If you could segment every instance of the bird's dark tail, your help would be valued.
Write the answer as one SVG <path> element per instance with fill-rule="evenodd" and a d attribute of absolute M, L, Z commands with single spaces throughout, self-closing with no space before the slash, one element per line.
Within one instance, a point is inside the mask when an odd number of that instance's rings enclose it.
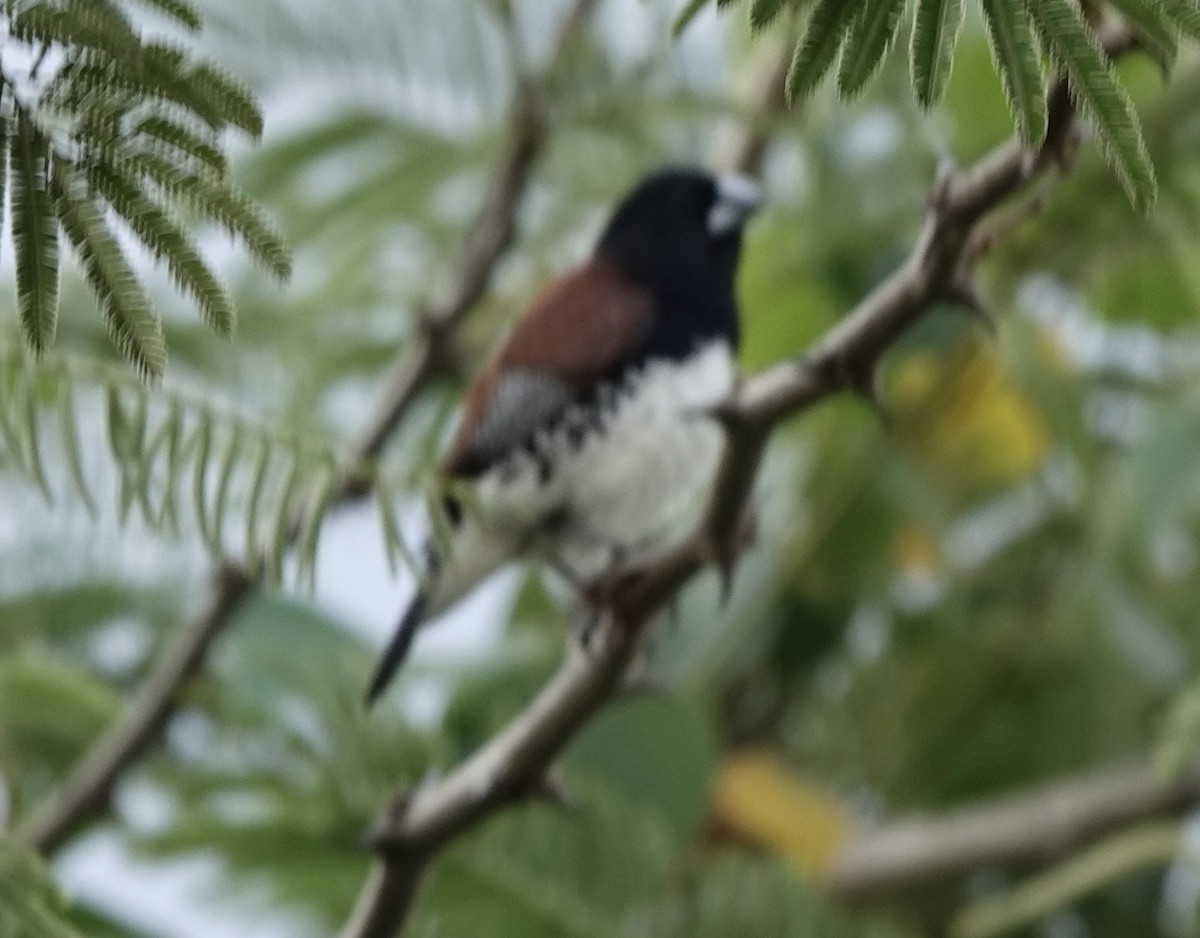
<path fill-rule="evenodd" d="M 428 595 L 425 590 L 420 590 L 416 595 L 401 619 L 391 640 L 381 658 L 365 695 L 365 704 L 368 708 L 372 706 L 393 678 L 406 657 L 419 626 L 423 620 L 427 604 Z"/>

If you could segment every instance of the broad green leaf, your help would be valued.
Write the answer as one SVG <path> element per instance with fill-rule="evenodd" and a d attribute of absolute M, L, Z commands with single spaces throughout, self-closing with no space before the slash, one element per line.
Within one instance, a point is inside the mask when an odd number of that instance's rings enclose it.
<path fill-rule="evenodd" d="M 58 235 L 48 183 L 48 168 L 51 158 L 49 143 L 23 109 L 18 111 L 16 131 L 11 140 L 11 156 L 12 236 L 15 248 L 17 299 L 24 337 L 35 355 L 41 355 L 53 344 L 57 320 L 58 292 Z"/>
<path fill-rule="evenodd" d="M 1045 94 L 1036 36 L 1030 16 L 1024 9 L 1023 0 L 981 0 L 990 47 L 1019 136 L 1025 145 L 1036 148 L 1043 140 L 1046 130 Z"/>
<path fill-rule="evenodd" d="M 844 96 L 851 96 L 860 92 L 881 66 L 897 35 L 899 20 L 907 4 L 907 0 L 878 0 L 864 6 L 852 25 L 842 50 L 838 75 L 838 90 Z"/>
<path fill-rule="evenodd" d="M 63 916 L 66 904 L 40 859 L 30 851 L 5 837 L 0 835 L 0 933 L 7 938 L 82 938 L 81 934 L 70 926 Z"/>
<path fill-rule="evenodd" d="M 1068 0 L 1026 0 L 1026 6 L 1034 18 L 1053 57 L 1067 73 L 1075 98 L 1094 125 L 1102 151 L 1135 208 L 1144 212 L 1154 204 L 1157 192 L 1154 170 L 1144 143 L 1138 118 L 1129 97 L 1118 84 L 1111 65 L 1105 60 L 1094 35 L 1083 20 L 1078 9 Z"/>
<path fill-rule="evenodd" d="M 963 0 L 918 0 L 910 44 L 910 67 L 914 91 L 920 104 L 929 108 L 940 100 L 952 68 L 955 48 L 963 20 Z"/>
<path fill-rule="evenodd" d="M 815 89 L 834 62 L 844 37 L 864 4 L 864 0 L 820 0 L 809 16 L 804 34 L 797 47 L 791 64 L 787 81 L 788 100 L 794 103 L 801 101 Z"/>
<path fill-rule="evenodd" d="M 109 686 L 97 678 L 41 655 L 31 655 L 0 657 L 0 729 L 12 741 L 34 753 L 39 743 L 56 762 L 67 763 L 106 726 L 117 713 L 120 703 L 119 695 Z"/>

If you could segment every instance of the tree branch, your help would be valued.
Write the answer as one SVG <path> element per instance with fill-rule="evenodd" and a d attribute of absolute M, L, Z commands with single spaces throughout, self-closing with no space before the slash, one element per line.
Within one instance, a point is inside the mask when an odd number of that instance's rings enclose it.
<path fill-rule="evenodd" d="M 965 171 L 944 170 L 931 194 L 924 223 L 908 259 L 829 331 L 804 358 L 782 363 L 746 381 L 719 411 L 729 435 L 709 508 L 696 534 L 675 551 L 606 590 L 607 606 L 590 650 L 569 647 L 562 666 L 528 706 L 500 732 L 446 776 L 395 795 L 374 829 L 375 861 L 340 938 L 391 938 L 405 925 L 424 874 L 438 850 L 482 819 L 535 793 L 561 751 L 588 720 L 619 692 L 624 674 L 649 620 L 708 562 L 730 563 L 745 528 L 745 508 L 769 435 L 779 422 L 839 391 L 867 387 L 882 353 L 935 303 L 960 297 L 971 275 L 969 247 L 974 230 L 991 211 L 1069 155 L 1076 140 L 1075 115 L 1065 83 L 1057 83 L 1050 94 L 1051 121 L 1043 149 L 1030 155 L 1015 141 L 1002 145 Z M 759 160 L 762 148 L 741 143 L 735 147 L 739 159 Z M 1108 37 L 1114 52 L 1129 47 L 1126 36 Z"/>
<path fill-rule="evenodd" d="M 992 938 L 1032 924 L 1088 894 L 1143 870 L 1163 867 L 1179 856 L 1184 846 L 1184 837 L 1179 822 L 1161 821 L 1118 832 L 1002 895 L 983 899 L 966 909 L 951 925 L 950 934 L 955 938 Z"/>
<path fill-rule="evenodd" d="M 216 574 L 212 595 L 205 610 L 170 640 L 116 723 L 98 738 L 73 767 L 66 780 L 41 801 L 16 828 L 15 838 L 43 854 L 52 850 L 82 823 L 107 809 L 112 787 L 121 773 L 148 748 L 169 719 L 176 694 L 201 668 L 207 649 L 255 585 L 241 566 L 226 564 Z"/>
<path fill-rule="evenodd" d="M 859 906 L 883 905 L 895 900 L 910 901 L 917 892 L 947 896 L 950 887 L 982 868 L 1033 868 L 1056 862 L 1076 850 L 1136 824 L 1178 817 L 1200 804 L 1200 764 L 1169 780 L 1145 762 L 1075 776 L 934 815 L 920 815 L 893 821 L 853 838 L 837 857 L 828 884 L 835 897 Z"/>
<path fill-rule="evenodd" d="M 420 308 L 418 336 L 396 359 L 377 403 L 359 436 L 346 448 L 331 503 L 347 502 L 370 491 L 369 468 L 420 392 L 443 373 L 453 333 L 486 290 L 496 266 L 512 242 L 518 212 L 547 133 L 546 101 L 574 37 L 597 0 L 575 0 L 558 34 L 548 61 L 536 78 L 520 74 L 509 121 L 508 140 L 496 164 L 484 201 L 444 282 Z M 224 560 L 203 613 L 179 628 L 116 723 L 98 738 L 71 769 L 64 781 L 33 809 L 17 828 L 16 837 L 41 854 L 57 848 L 85 822 L 106 810 L 112 789 L 121 774 L 141 756 L 173 714 L 184 685 L 200 670 L 209 649 L 256 586 L 264 565 Z M 289 538 L 294 541 L 300 526 L 299 515 L 290 527 Z M 312 499 L 299 499 L 298 505 L 306 506 Z"/>

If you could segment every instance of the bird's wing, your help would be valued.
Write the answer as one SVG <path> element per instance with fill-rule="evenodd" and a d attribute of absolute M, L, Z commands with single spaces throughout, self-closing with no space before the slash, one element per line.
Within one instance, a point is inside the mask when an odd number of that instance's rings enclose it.
<path fill-rule="evenodd" d="M 653 305 L 650 295 L 605 262 L 595 260 L 554 281 L 534 299 L 496 355 L 467 390 L 461 424 L 443 463 L 443 471 L 450 476 L 477 476 L 529 440 L 535 433 L 592 390 L 597 381 L 634 358 L 650 327 Z"/>

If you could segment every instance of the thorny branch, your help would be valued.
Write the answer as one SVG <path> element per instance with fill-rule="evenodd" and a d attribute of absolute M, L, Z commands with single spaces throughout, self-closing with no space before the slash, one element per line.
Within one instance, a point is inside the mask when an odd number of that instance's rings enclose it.
<path fill-rule="evenodd" d="M 506 145 L 499 157 L 482 206 L 445 281 L 420 309 L 418 334 L 397 360 L 378 402 L 360 435 L 346 449 L 332 503 L 346 502 L 369 492 L 368 469 L 417 396 L 445 370 L 446 354 L 456 328 L 486 290 L 496 266 L 512 242 L 517 215 L 547 135 L 547 104 L 556 76 L 596 0 L 575 0 L 562 23 L 547 62 L 536 77 L 519 72 Z M 106 810 L 112 789 L 120 777 L 154 741 L 174 711 L 184 686 L 201 669 L 209 649 L 256 587 L 263 564 L 226 560 L 221 564 L 203 612 L 181 626 L 155 662 L 120 718 L 89 747 L 63 780 L 17 827 L 16 838 L 42 854 L 53 851 L 90 819 Z M 294 540 L 300 525 L 297 521 L 290 530 Z"/>
<path fill-rule="evenodd" d="M 944 168 L 931 192 L 924 221 L 908 258 L 825 335 L 804 357 L 777 365 L 745 381 L 719 413 L 729 437 L 709 508 L 695 535 L 673 553 L 616 585 L 591 647 L 586 651 L 570 646 L 561 667 L 523 712 L 448 775 L 395 795 L 378 822 L 373 836 L 377 855 L 340 938 L 390 938 L 404 927 L 424 874 L 438 851 L 475 824 L 511 804 L 539 795 L 558 755 L 591 717 L 617 695 L 648 621 L 695 575 L 711 562 L 729 566 L 746 526 L 746 505 L 770 434 L 781 421 L 838 392 L 849 389 L 870 396 L 879 359 L 899 336 L 938 302 L 958 302 L 975 295 L 971 264 L 979 253 L 970 249 L 993 211 L 1055 167 L 1065 167 L 1077 144 L 1078 125 L 1067 85 L 1060 81 L 1050 90 L 1048 131 L 1043 147 L 1032 155 L 1012 140 L 963 170 Z M 1109 55 L 1119 55 L 1133 46 L 1132 36 L 1123 30 L 1104 36 Z M 757 162 L 762 149 L 742 144 L 736 151 Z"/>

